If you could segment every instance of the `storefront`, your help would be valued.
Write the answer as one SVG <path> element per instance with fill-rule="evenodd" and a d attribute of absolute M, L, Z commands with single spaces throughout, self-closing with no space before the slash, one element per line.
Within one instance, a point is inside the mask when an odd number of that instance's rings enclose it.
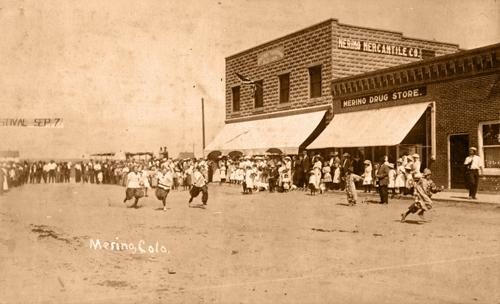
<path fill-rule="evenodd" d="M 402 155 L 417 153 L 422 157 L 422 169 L 426 167 L 432 169 L 435 181 L 450 188 L 464 188 L 464 160 L 468 153 L 468 148 L 472 146 L 478 147 L 479 154 L 484 161 L 485 170 L 480 183 L 481 190 L 500 190 L 500 44 L 489 46 L 445 56 L 332 81 L 333 109 L 333 119 L 325 129 L 307 148 L 311 150 L 336 149 L 360 155 L 365 159 L 379 160 L 381 156 L 388 155 L 391 163 Z"/>

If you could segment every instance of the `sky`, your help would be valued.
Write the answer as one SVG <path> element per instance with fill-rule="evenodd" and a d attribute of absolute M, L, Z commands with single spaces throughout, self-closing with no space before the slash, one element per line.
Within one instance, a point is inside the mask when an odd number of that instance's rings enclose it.
<path fill-rule="evenodd" d="M 154 0 L 18 1 L 0 0 L 0 118 L 24 118 L 59 117 L 64 119 L 64 128 L 43 128 L 0 127 L 0 150 L 19 150 L 23 158 L 75 158 L 86 154 L 123 151 L 158 151 L 160 146 L 166 146 L 173 157 L 182 151 L 195 151 L 197 156 L 202 156 L 201 97 L 205 101 L 206 135 L 207 145 L 225 123 L 225 57 L 331 18 L 337 19 L 340 23 L 401 32 L 407 37 L 427 39 L 459 44 L 460 48 L 469 49 L 500 42 L 500 0 L 420 0 L 416 1 L 386 0 L 317 0 L 313 1 L 281 0 L 186 0 L 182 1 Z"/>

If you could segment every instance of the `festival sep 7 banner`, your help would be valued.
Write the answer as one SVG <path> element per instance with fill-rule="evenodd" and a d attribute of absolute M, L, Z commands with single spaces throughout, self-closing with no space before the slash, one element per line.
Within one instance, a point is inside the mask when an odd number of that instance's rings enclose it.
<path fill-rule="evenodd" d="M 0 118 L 0 127 L 18 127 L 23 128 L 21 127 L 36 128 L 64 128 L 64 123 L 62 118 Z"/>

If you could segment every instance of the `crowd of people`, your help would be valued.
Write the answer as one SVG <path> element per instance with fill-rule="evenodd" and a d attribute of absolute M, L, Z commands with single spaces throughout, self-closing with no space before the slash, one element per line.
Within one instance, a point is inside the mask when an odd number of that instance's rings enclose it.
<path fill-rule="evenodd" d="M 430 176 L 430 170 L 425 169 L 422 177 L 420 156 L 406 154 L 391 164 L 387 155 L 378 161 L 353 157 L 348 153 L 341 154 L 334 152 L 324 155 L 309 153 L 305 150 L 299 155 L 289 156 L 285 155 L 243 156 L 235 158 L 221 157 L 214 159 L 194 159 L 175 160 L 164 157 L 152 158 L 145 160 L 95 160 L 72 162 L 41 161 L 16 163 L 2 163 L 0 172 L 1 192 L 28 183 L 66 183 L 113 184 L 127 187 L 124 202 L 134 198 L 134 204 L 130 207 L 136 207 L 140 198 L 148 195 L 148 190 L 154 188 L 156 197 L 162 202 L 165 210 L 165 200 L 170 190 L 182 190 L 191 191 L 190 203 L 198 194 L 202 192 L 202 202 L 205 207 L 208 200 L 207 183 L 240 185 L 243 193 L 248 194 L 265 191 L 274 192 L 286 192 L 296 190 L 308 191 L 312 195 L 320 194 L 330 191 L 346 191 L 348 205 L 356 205 L 358 198 L 356 189 L 362 189 L 365 193 L 378 192 L 380 196 L 380 203 L 387 204 L 389 196 L 414 196 L 416 192 L 416 185 Z M 430 198 L 431 193 L 426 191 Z"/>

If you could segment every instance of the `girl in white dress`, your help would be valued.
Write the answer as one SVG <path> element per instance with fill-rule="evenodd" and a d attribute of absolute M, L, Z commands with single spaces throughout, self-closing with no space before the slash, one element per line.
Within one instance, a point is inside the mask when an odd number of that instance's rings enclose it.
<path fill-rule="evenodd" d="M 335 190 L 339 190 L 340 188 L 341 177 L 340 176 L 340 168 L 339 163 L 334 163 L 333 178 L 332 177 L 333 189 Z"/>
<path fill-rule="evenodd" d="M 226 166 L 224 161 L 221 161 L 220 164 L 220 173 L 221 183 L 225 183 L 226 181 Z"/>
<path fill-rule="evenodd" d="M 397 162 L 396 172 L 395 185 L 395 189 L 400 191 L 399 192 L 400 196 L 401 195 L 405 193 L 405 186 L 406 182 L 405 173 L 405 169 L 403 163 L 403 161 L 400 157 Z"/>
<path fill-rule="evenodd" d="M 395 194 L 396 196 L 395 187 L 395 182 L 396 176 L 397 174 L 395 169 L 394 168 L 394 164 L 390 163 L 389 162 L 388 166 L 390 169 L 388 175 L 389 180 L 388 189 L 389 193 L 391 193 L 391 198 L 394 198 Z"/>
<path fill-rule="evenodd" d="M 372 172 L 373 170 L 372 165 L 370 160 L 366 160 L 364 161 L 364 165 L 363 182 L 364 192 L 367 193 L 371 193 L 371 189 L 373 182 Z"/>

